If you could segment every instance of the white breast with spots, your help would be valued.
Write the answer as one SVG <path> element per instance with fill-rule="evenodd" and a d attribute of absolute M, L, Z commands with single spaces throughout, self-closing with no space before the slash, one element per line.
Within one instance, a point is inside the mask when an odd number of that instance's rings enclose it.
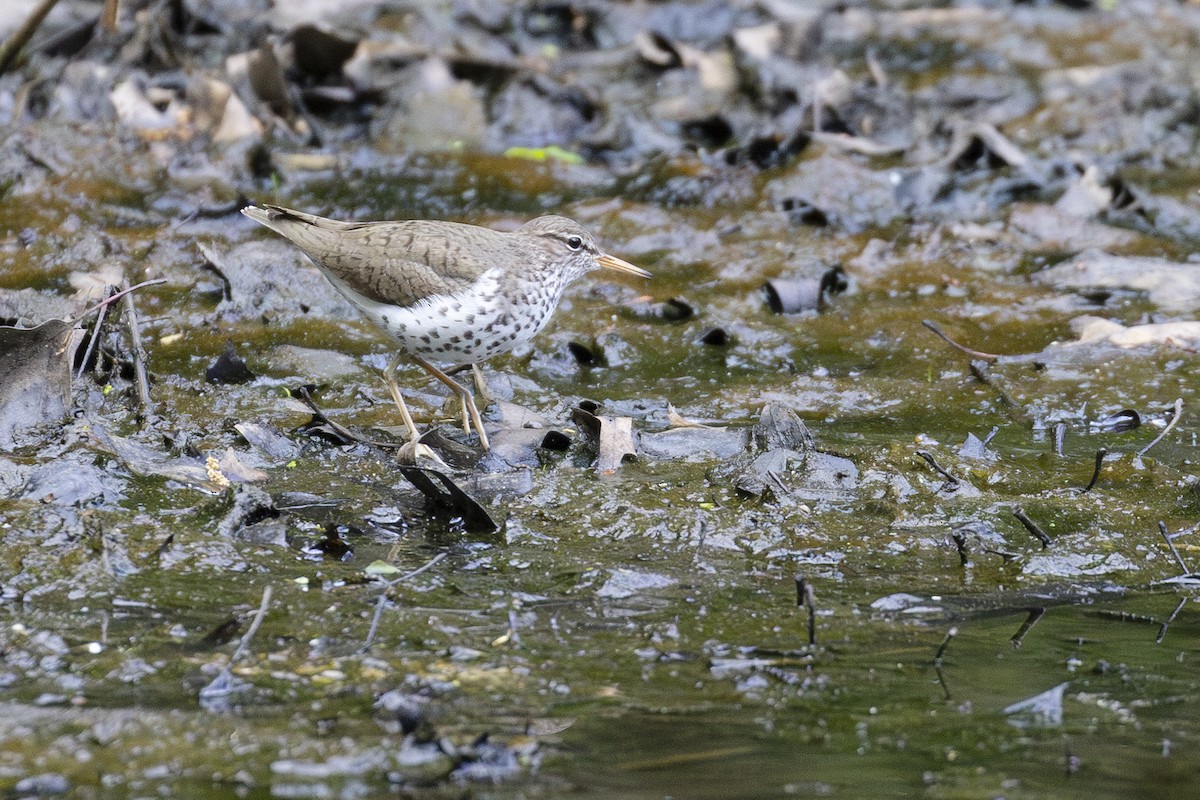
<path fill-rule="evenodd" d="M 510 301 L 499 296 L 499 284 L 492 270 L 483 274 L 470 292 L 432 296 L 411 307 L 400 308 L 371 300 L 330 276 L 335 286 L 375 324 L 400 343 L 404 350 L 435 361 L 455 363 L 477 363 L 525 343 L 545 325 L 553 309 L 550 298 L 530 298 L 538 306 L 545 306 L 545 312 L 517 320 L 509 313 Z"/>

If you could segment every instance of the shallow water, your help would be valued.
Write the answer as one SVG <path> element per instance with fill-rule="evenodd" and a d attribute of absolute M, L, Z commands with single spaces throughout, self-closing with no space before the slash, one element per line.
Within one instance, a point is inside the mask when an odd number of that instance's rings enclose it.
<path fill-rule="evenodd" d="M 637 170 L 606 163 L 546 164 L 471 152 L 389 156 L 366 146 L 329 144 L 337 169 L 281 169 L 274 180 L 238 179 L 241 167 L 195 168 L 183 143 L 164 167 L 164 144 L 45 120 L 28 123 L 24 140 L 68 168 L 29 174 L 0 193 L 0 290 L 45 289 L 34 308 L 71 293 L 70 275 L 116 264 L 127 280 L 167 279 L 135 295 L 151 375 L 152 419 L 140 422 L 124 326 L 110 327 L 100 366 L 76 381 L 74 416 L 0 464 L 0 787 L 16 795 L 242 797 L 466 796 L 1083 798 L 1180 796 L 1199 778 L 1194 592 L 1157 529 L 1164 522 L 1189 570 L 1197 558 L 1195 348 L 1173 340 L 1135 350 L 1072 346 L 1071 319 L 1090 313 L 1130 324 L 1169 318 L 1143 291 L 1078 292 L 1031 278 L 1082 249 L 1018 229 L 1014 206 L 1048 219 L 1062 176 L 1027 192 L 1010 166 L 964 168 L 942 194 L 890 189 L 924 171 L 945 139 L 915 144 L 904 157 L 855 156 L 821 142 L 762 170 L 706 152 L 654 159 Z M 489 389 L 575 438 L 567 453 L 524 447 L 520 464 L 490 460 L 457 476 L 500 526 L 484 535 L 430 512 L 385 448 L 333 444 L 289 393 L 308 383 L 325 414 L 368 438 L 387 438 L 398 421 L 379 377 L 390 350 L 288 245 L 236 215 L 187 219 L 198 206 L 227 201 L 249 183 L 256 198 L 346 218 L 442 217 L 510 229 L 538 212 L 566 213 L 588 225 L 608 251 L 653 271 L 653 281 L 583 279 L 530 349 L 487 364 Z M 1122 216 L 1116 208 L 1054 229 L 1055 236 L 1126 236 L 1108 251 L 1185 261 L 1196 247 L 1195 153 L 1141 157 L 1132 113 L 1092 119 L 1059 87 L 1060 70 L 1108 58 L 1093 51 L 1115 35 L 1106 16 L 1020 8 L 1005 35 L 985 36 L 986 18 L 939 38 L 900 12 L 871 16 L 889 71 L 918 57 L 937 70 L 901 81 L 905 96 L 938 85 L 922 102 L 953 108 L 965 65 L 1003 64 L 1007 97 L 1037 94 L 1005 131 L 1045 166 L 1075 144 L 1096 163 L 1118 148 L 1157 215 Z M 570 410 L 589 399 L 645 436 L 641 458 L 602 476 Z M 769 402 L 795 411 L 815 438 L 817 451 L 759 475 L 748 440 Z M 203 488 L 166 471 L 232 450 L 261 480 L 274 512 L 242 518 L 245 490 Z M 842 262 L 852 286 L 817 313 L 774 315 L 761 288 L 772 277 L 814 277 Z M 405 367 L 400 377 L 420 424 L 454 427 L 458 411 L 420 370 Z M 1181 46 L 1167 20 L 1131 22 L 1136 9 L 1116 12 L 1143 62 Z M 273 595 L 261 626 L 234 667 L 234 692 L 204 693 L 229 662 L 267 586 Z M 258 377 L 240 386 L 206 382 L 204 372 L 230 344 Z M 966 357 L 922 326 L 928 318 L 966 346 L 1006 356 L 980 379 Z M 98 427 L 142 445 L 159 460 L 142 468 L 96 444 Z M 832 224 L 797 225 L 781 201 L 796 194 L 819 199 Z M 1005 709 L 1064 683 L 1058 711 L 1034 720 Z M 418 707 L 414 734 L 374 704 L 390 691 Z M 276 451 L 250 445 L 234 426 L 251 422 L 276 430 Z M 1145 423 L 1131 432 L 1102 431 L 1095 422 L 1133 408 Z M 728 430 L 669 433 L 668 403 L 684 417 Z M 649 305 L 681 297 L 696 315 L 670 323 Z M 796 576 L 813 586 L 815 642 L 810 644 Z M 390 589 L 372 637 L 383 584 L 442 555 L 442 561 Z M 1168 435 L 1141 457 L 1178 397 L 1185 412 Z M 1013 516 L 1018 506 L 1051 537 L 1046 549 Z M 598 363 L 578 365 L 568 343 L 591 347 Z M 1098 448 L 1109 452 L 1093 489 L 1085 494 Z M 756 496 L 737 490 L 748 473 L 767 486 Z M 1020 87 L 1014 73 L 1038 75 L 1041 95 Z M 493 406 L 486 416 L 501 430 L 508 411 Z M 961 450 L 969 435 L 987 438 L 985 449 Z M 718 326 L 728 344 L 701 343 Z M 98 159 L 96 140 L 121 156 Z M 1124 120 L 1123 139 L 1102 132 Z M 940 477 L 921 452 L 957 478 Z"/>

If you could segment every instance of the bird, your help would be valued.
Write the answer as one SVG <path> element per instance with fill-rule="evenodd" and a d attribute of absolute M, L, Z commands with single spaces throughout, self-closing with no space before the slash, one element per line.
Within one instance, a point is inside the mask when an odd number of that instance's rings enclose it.
<path fill-rule="evenodd" d="M 396 370 L 407 357 L 443 384 L 461 400 L 464 432 L 474 427 L 483 451 L 491 449 L 478 407 L 470 391 L 433 363 L 470 364 L 478 391 L 486 392 L 478 364 L 526 343 L 547 325 L 567 285 L 598 267 L 649 279 L 650 272 L 602 251 L 591 234 L 579 223 L 565 216 L 549 215 L 534 218 L 510 233 L 470 224 L 436 220 L 344 222 L 270 204 L 251 203 L 240 210 L 244 215 L 291 241 L 318 267 L 335 289 L 398 345 L 383 377 L 412 443 L 421 437 L 396 380 Z"/>

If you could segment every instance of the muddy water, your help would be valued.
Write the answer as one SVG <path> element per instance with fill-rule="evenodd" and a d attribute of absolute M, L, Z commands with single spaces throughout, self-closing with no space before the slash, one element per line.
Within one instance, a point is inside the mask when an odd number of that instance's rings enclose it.
<path fill-rule="evenodd" d="M 969 303 L 989 325 L 988 350 L 1034 352 L 1065 333 L 1065 315 L 1035 309 L 1049 294 L 1016 275 L 998 275 L 959 263 L 906 261 L 860 281 L 820 316 L 774 316 L 755 284 L 794 268 L 787 255 L 759 273 L 721 279 L 745 250 L 774 250 L 779 238 L 743 234 L 714 258 L 705 249 L 628 253 L 627 242 L 656 233 L 657 212 L 635 203 L 590 197 L 562 210 L 586 217 L 610 248 L 656 271 L 652 285 L 581 283 L 532 352 L 494 360 L 488 372 L 503 395 L 569 430 L 568 406 L 585 397 L 633 418 L 646 433 L 666 430 L 666 403 L 703 422 L 750 429 L 766 398 L 788 404 L 808 422 L 820 450 L 849 458 L 859 471 L 853 487 L 838 491 L 807 485 L 799 470 L 782 476 L 787 489 L 767 499 L 739 497 L 722 459 L 703 451 L 640 460 L 598 477 L 582 444 L 531 469 L 502 470 L 490 509 L 501 531 L 476 538 L 428 515 L 383 450 L 337 447 L 294 430 L 308 418 L 283 400 L 306 371 L 272 367 L 273 351 L 284 343 L 348 354 L 352 372 L 325 380 L 320 403 L 352 426 L 395 424 L 376 375 L 387 347 L 355 318 L 224 321 L 197 287 L 209 278 L 188 252 L 189 230 L 156 232 L 176 260 L 173 284 L 148 290 L 141 300 L 150 342 L 180 331 L 185 337 L 150 348 L 162 429 L 185 433 L 198 449 L 247 448 L 230 423 L 255 420 L 282 430 L 296 452 L 268 467 L 267 489 L 285 511 L 284 538 L 272 544 L 216 535 L 231 501 L 152 476 L 125 480 L 112 495 L 68 506 L 12 500 L 6 507 L 3 764 L 12 776 L 62 776 L 80 797 L 166 785 L 178 796 L 376 793 L 390 784 L 438 786 L 465 755 L 406 753 L 371 708 L 376 696 L 395 688 L 421 698 L 432 730 L 463 749 L 484 732 L 501 748 L 487 765 L 506 781 L 471 789 L 486 796 L 554 795 L 581 786 L 606 796 L 1076 796 L 1163 791 L 1191 779 L 1195 683 L 1187 666 L 1198 626 L 1188 604 L 1155 643 L 1180 595 L 1154 583 L 1178 573 L 1154 526 L 1162 518 L 1176 531 L 1196 507 L 1186 476 L 1195 427 L 1186 420 L 1140 464 L 1130 457 L 1153 433 L 1089 433 L 1084 421 L 1126 406 L 1153 412 L 1189 388 L 1178 353 L 1160 352 L 1039 369 L 1025 362 L 992 367 L 1012 406 L 919 324 Z M 209 637 L 231 618 L 246 619 L 269 584 L 275 598 L 237 674 L 247 683 L 224 710 L 207 711 L 197 699 L 234 646 Z M 361 653 L 381 589 L 364 570 L 379 559 L 407 572 L 443 551 L 448 559 L 392 592 L 370 652 Z M 1066 682 L 1061 721 L 1017 726 L 1005 707 Z M 241 387 L 205 384 L 202 372 L 231 340 L 260 378 Z M 640 293 L 688 299 L 699 313 L 682 324 L 647 320 L 634 310 Z M 775 221 L 789 253 L 862 248 Z M 566 341 L 599 342 L 619 356 L 619 364 L 581 368 L 567 360 Z M 816 645 L 809 646 L 793 578 L 800 573 L 814 584 Z M 977 491 L 938 495 L 942 481 L 915 453 L 926 449 Z M 426 415 L 441 413 L 439 393 L 413 369 L 405 373 Z M 989 460 L 958 456 L 964 438 L 997 427 Z M 709 211 L 672 210 L 671 222 L 704 233 L 722 225 Z M 970 521 L 984 527 L 964 567 L 950 533 Z M 1018 503 L 1054 538 L 1045 551 L 1010 515 Z M 1092 492 L 1081 496 L 1098 446 L 1117 454 Z M 1054 455 L 1047 429 L 1056 413 L 1070 422 L 1064 456 Z M 733 341 L 719 349 L 696 342 L 711 326 L 727 326 Z M 350 551 L 339 560 L 315 547 L 332 528 Z M 137 429 L 108 398 L 91 398 L 128 435 Z M 106 231 L 131 252 L 147 246 L 148 232 Z M 225 242 L 226 248 L 260 235 L 234 221 Z M 83 462 L 125 475 L 113 457 L 92 453 Z M 1016 646 L 1011 642 L 1034 607 L 1046 611 Z M 278 270 L 306 270 L 280 245 Z M 485 213 L 472 217 L 502 224 L 517 214 Z M 723 220 L 771 213 L 724 209 Z M 184 328 L 171 308 L 203 322 Z M 16 463 L 35 466 L 47 457 L 31 452 Z M 361 185 L 398 177 L 351 175 Z M 951 628 L 939 671 L 934 656 Z"/>

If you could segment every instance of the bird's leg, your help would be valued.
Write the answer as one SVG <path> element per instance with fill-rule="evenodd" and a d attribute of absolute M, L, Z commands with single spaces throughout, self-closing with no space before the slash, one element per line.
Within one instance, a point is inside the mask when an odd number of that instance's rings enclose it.
<path fill-rule="evenodd" d="M 472 363 L 473 381 L 477 400 L 481 403 L 484 408 L 491 404 L 492 398 L 489 392 L 483 375 L 480 367 L 476 363 Z"/>
<path fill-rule="evenodd" d="M 384 371 L 384 378 L 390 393 L 400 413 L 403 422 L 407 428 L 410 441 L 416 441 L 420 439 L 420 434 L 403 398 L 395 377 L 396 370 L 405 354 L 399 351 Z"/>
<path fill-rule="evenodd" d="M 482 419 L 471 392 L 442 371 L 428 362 L 416 355 L 409 356 L 423 368 L 449 388 L 460 400 L 466 413 L 479 436 L 482 449 L 488 451 L 490 447 L 483 425 Z"/>

